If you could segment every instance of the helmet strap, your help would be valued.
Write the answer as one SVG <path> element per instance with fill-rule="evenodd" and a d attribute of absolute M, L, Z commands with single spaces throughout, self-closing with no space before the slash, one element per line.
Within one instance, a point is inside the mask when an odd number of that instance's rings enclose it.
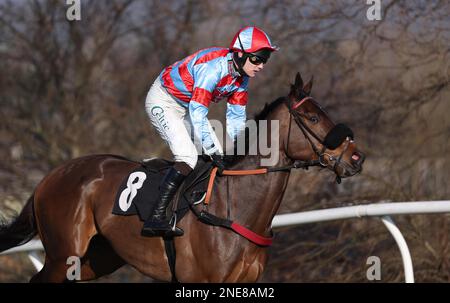
<path fill-rule="evenodd" d="M 245 72 L 243 68 L 243 67 L 245 64 L 246 60 L 248 57 L 249 53 L 246 52 L 240 39 L 239 35 L 238 34 L 238 39 L 241 49 L 242 53 L 244 54 L 240 58 L 238 52 L 234 51 L 233 54 L 233 59 L 237 70 L 241 76 L 248 76 Z"/>
<path fill-rule="evenodd" d="M 240 38 L 240 35 L 238 35 L 238 39 L 241 49 L 245 56 L 246 53 L 247 55 L 247 53 L 244 48 Z"/>
<path fill-rule="evenodd" d="M 243 68 L 244 65 L 247 58 L 247 55 L 244 53 L 242 57 L 239 57 L 239 56 L 238 52 L 233 52 L 233 59 L 235 67 L 238 72 L 241 76 L 248 76 L 245 72 Z"/>

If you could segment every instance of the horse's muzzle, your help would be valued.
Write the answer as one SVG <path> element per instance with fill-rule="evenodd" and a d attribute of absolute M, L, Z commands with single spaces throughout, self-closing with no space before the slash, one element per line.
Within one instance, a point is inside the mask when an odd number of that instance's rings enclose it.
<path fill-rule="evenodd" d="M 363 164 L 365 160 L 365 156 L 362 152 L 356 151 L 352 154 L 351 159 L 352 165 L 358 168 L 360 169 L 358 170 L 362 170 L 362 164 Z"/>
<path fill-rule="evenodd" d="M 354 176 L 362 171 L 363 164 L 365 160 L 365 156 L 362 152 L 358 151 L 354 151 L 350 159 L 350 163 L 342 162 L 341 163 L 341 173 L 338 175 L 343 178 Z"/>
<path fill-rule="evenodd" d="M 363 164 L 365 160 L 365 156 L 362 152 L 356 151 L 352 154 L 350 162 L 351 162 L 353 170 L 350 175 L 354 175 L 361 172 L 363 167 Z"/>

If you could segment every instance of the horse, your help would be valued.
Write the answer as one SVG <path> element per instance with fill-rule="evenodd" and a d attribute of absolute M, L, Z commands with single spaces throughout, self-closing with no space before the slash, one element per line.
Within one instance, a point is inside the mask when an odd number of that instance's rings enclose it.
<path fill-rule="evenodd" d="M 25 243 L 38 234 L 45 249 L 45 263 L 41 271 L 32 277 L 30 282 L 67 282 L 68 258 L 74 256 L 80 259 L 80 281 L 92 280 L 111 273 L 127 263 L 143 274 L 159 281 L 171 281 L 172 276 L 162 238 L 141 237 L 142 222 L 135 216 L 119 216 L 111 214 L 116 192 L 124 177 L 141 164 L 117 155 L 90 155 L 70 160 L 54 169 L 41 180 L 17 218 L 11 223 L 0 227 L 0 252 Z M 344 137 L 333 143 L 330 133 L 336 134 L 337 127 L 318 103 L 310 95 L 314 78 L 304 84 L 298 72 L 288 95 L 280 98 L 265 107 L 256 119 L 279 120 L 278 166 L 293 166 L 296 161 L 313 161 L 321 167 L 326 168 L 335 173 L 338 179 L 353 176 L 361 172 L 365 156 L 357 147 L 352 134 L 344 131 Z M 174 238 L 177 261 L 174 269 L 179 282 L 256 282 L 265 268 L 267 257 L 267 249 L 250 241 L 228 229 L 201 223 L 191 211 L 178 224 L 185 232 L 183 236 Z M 290 171 L 281 169 L 272 173 L 244 176 L 218 177 L 208 208 L 211 213 L 224 216 L 228 215 L 257 234 L 269 236 L 272 232 L 271 223 L 279 207 L 288 183 Z M 259 165 L 262 156 L 258 154 L 243 156 L 232 164 L 232 169 L 236 170 L 252 168 Z"/>

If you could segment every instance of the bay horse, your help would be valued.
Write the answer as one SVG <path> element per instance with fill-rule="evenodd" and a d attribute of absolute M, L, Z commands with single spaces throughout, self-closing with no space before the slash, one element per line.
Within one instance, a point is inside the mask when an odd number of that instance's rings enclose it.
<path fill-rule="evenodd" d="M 143 274 L 159 281 L 171 281 L 172 277 L 162 238 L 147 238 L 140 235 L 142 223 L 137 216 L 119 216 L 111 214 L 116 192 L 125 176 L 141 164 L 119 156 L 109 155 L 90 155 L 70 160 L 51 171 L 39 184 L 18 217 L 11 223 L 0 228 L 0 252 L 28 241 L 38 233 L 46 252 L 44 268 L 31 278 L 31 282 L 67 282 L 68 257 L 75 256 L 80 258 L 81 281 L 92 280 L 111 273 L 127 263 Z M 353 176 L 361 171 L 365 155 L 357 147 L 350 135 L 339 141 L 333 149 L 327 147 L 323 139 L 336 127 L 321 107 L 310 95 L 313 78 L 305 86 L 298 72 L 288 96 L 280 98 L 264 108 L 258 119 L 279 120 L 279 157 L 277 166 L 292 165 L 297 160 L 314 161 L 334 172 L 338 178 Z M 230 230 L 203 224 L 190 211 L 178 224 L 186 233 L 174 239 L 177 256 L 175 272 L 179 282 L 256 282 L 263 272 L 267 257 L 266 248 L 256 245 Z M 259 235 L 271 235 L 271 222 L 279 207 L 288 183 L 290 170 L 257 175 L 222 177 L 216 178 L 217 184 L 212 194 L 208 211 L 219 216 L 227 216 L 227 199 L 230 206 L 230 216 Z M 248 155 L 237 161 L 232 168 L 236 170 L 254 168 L 260 164 L 261 155 Z"/>

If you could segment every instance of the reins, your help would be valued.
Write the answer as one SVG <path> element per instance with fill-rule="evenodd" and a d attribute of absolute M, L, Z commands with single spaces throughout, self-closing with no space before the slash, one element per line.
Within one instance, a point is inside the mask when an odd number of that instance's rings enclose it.
<path fill-rule="evenodd" d="M 271 173 L 272 172 L 289 171 L 292 169 L 307 169 L 311 166 L 319 166 L 321 165 L 319 160 L 304 161 L 298 160 L 293 163 L 294 164 L 278 167 L 273 167 L 257 169 L 247 170 L 224 170 L 219 174 L 222 176 L 240 176 L 255 175 Z M 204 203 L 208 205 L 211 197 L 213 184 L 218 172 L 218 168 L 214 167 L 212 170 L 209 181 L 206 195 Z"/>
<path fill-rule="evenodd" d="M 293 106 L 286 102 L 290 115 L 286 152 L 287 156 L 292 159 L 288 154 L 292 120 L 292 116 L 305 137 L 309 142 L 313 150 L 318 157 L 318 160 L 307 160 L 309 161 L 295 160 L 292 164 L 284 166 L 253 169 L 247 170 L 224 170 L 220 172 L 220 176 L 237 176 L 260 175 L 275 172 L 290 171 L 293 169 L 307 169 L 311 166 L 317 166 L 328 167 L 324 160 L 325 155 L 328 155 L 330 161 L 334 160 L 333 170 L 336 172 L 336 181 L 340 184 L 340 178 L 337 173 L 337 167 L 341 161 L 342 156 L 348 147 L 348 142 L 343 151 L 337 159 L 329 155 L 324 152 L 327 150 L 323 140 L 306 125 L 296 110 L 308 100 L 314 101 L 312 97 L 307 96 L 299 101 Z M 217 217 L 204 210 L 199 212 L 194 210 L 194 212 L 201 221 L 207 224 L 224 227 L 230 229 L 258 245 L 263 246 L 269 246 L 272 242 L 272 237 L 267 237 L 259 235 L 241 225 L 230 220 Z M 210 202 L 214 185 L 218 172 L 218 168 L 213 166 L 209 179 L 204 201 L 204 205 L 208 206 Z M 311 136 L 315 138 L 323 146 L 321 152 L 317 147 L 312 140 Z"/>
<path fill-rule="evenodd" d="M 197 217 L 204 223 L 216 226 L 221 226 L 232 230 L 255 244 L 262 246 L 270 246 L 272 243 L 273 237 L 267 237 L 259 235 L 243 226 L 231 220 L 217 217 L 204 210 L 198 212 L 194 211 Z M 301 161 L 299 160 L 290 165 L 279 167 L 267 168 L 248 170 L 224 170 L 219 174 L 222 176 L 241 176 L 265 174 L 273 172 L 288 171 L 299 168 L 307 169 L 311 166 L 316 166 L 321 164 L 318 160 L 312 161 Z M 212 194 L 215 179 L 217 175 L 218 169 L 217 167 L 213 167 L 210 176 L 204 202 L 205 207 L 209 204 Z"/>

